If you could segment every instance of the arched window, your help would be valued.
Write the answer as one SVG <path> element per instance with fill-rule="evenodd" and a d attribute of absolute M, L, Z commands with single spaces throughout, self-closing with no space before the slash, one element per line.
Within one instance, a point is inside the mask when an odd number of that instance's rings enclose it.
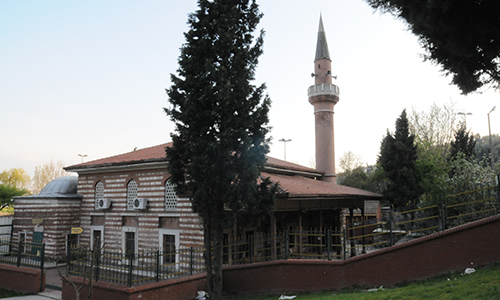
<path fill-rule="evenodd" d="M 98 209 L 98 199 L 100 199 L 104 198 L 104 184 L 102 181 L 98 181 L 95 186 L 95 209 Z"/>
<path fill-rule="evenodd" d="M 130 210 L 134 210 L 133 205 L 134 199 L 137 198 L 138 194 L 138 186 L 136 181 L 132 179 L 132 180 L 129 181 L 127 185 L 127 209 Z"/>
<path fill-rule="evenodd" d="M 178 200 L 177 196 L 175 192 L 175 186 L 169 181 L 171 180 L 167 180 L 165 184 L 165 210 L 168 211 L 176 211 L 177 209 L 177 204 Z"/>

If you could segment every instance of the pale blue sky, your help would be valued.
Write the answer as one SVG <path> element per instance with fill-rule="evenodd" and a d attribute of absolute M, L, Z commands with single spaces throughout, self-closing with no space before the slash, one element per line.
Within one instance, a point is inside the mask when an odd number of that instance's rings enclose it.
<path fill-rule="evenodd" d="M 0 1 L 0 127 L 2 131 L 0 142 L 0 170 L 22 167 L 32 176 L 35 166 L 53 161 L 61 161 L 68 165 L 79 163 L 81 159 L 77 154 L 87 154 L 86 161 L 97 159 L 167 142 L 173 126 L 161 109 L 168 104 L 164 89 L 170 86 L 170 73 L 176 72 L 179 48 L 184 42 L 183 34 L 187 29 L 187 15 L 198 7 L 195 0 L 103 1 L 43 1 Z M 490 90 L 481 95 L 461 96 L 458 89 L 449 85 L 450 79 L 442 76 L 438 68 L 420 57 L 423 52 L 414 36 L 406 30 L 402 22 L 374 11 L 363 0 L 315 0 L 305 1 L 263 0 L 258 2 L 264 15 L 261 26 L 266 32 L 264 51 L 259 64 L 256 84 L 266 82 L 273 104 L 270 115 L 273 141 L 270 156 L 283 159 L 283 144 L 277 141 L 282 138 L 293 139 L 287 146 L 287 160 L 309 166 L 314 156 L 314 122 L 313 107 L 308 103 L 307 88 L 314 83 L 312 74 L 319 17 L 321 11 L 332 61 L 332 73 L 339 78 L 334 83 L 340 87 L 340 100 L 335 109 L 335 139 L 337 160 L 347 150 L 362 156 L 364 162 L 375 164 L 381 140 L 388 128 L 393 132 L 395 121 L 403 109 L 426 109 L 434 102 L 440 105 L 453 99 L 460 109 L 474 114 L 466 119 L 474 133 L 488 134 L 487 113 L 498 101 L 500 95 Z M 491 114 L 492 133 L 499 133 L 500 111 Z"/>

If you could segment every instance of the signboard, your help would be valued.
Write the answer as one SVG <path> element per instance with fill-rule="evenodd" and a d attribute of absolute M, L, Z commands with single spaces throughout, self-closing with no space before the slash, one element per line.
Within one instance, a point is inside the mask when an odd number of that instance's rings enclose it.
<path fill-rule="evenodd" d="M 42 224 L 43 222 L 43 218 L 36 218 L 32 219 L 32 224 Z"/>
<path fill-rule="evenodd" d="M 71 234 L 81 234 L 83 232 L 83 228 L 79 227 L 72 227 L 71 230 Z"/>

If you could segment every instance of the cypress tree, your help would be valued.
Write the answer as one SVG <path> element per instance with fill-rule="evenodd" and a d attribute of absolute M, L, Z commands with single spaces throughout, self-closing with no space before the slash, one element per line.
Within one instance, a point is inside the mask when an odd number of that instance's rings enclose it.
<path fill-rule="evenodd" d="M 386 137 L 382 140 L 380 154 L 378 160 L 388 180 L 387 188 L 383 193 L 385 197 L 395 208 L 416 204 L 422 192 L 419 182 L 416 165 L 417 155 L 417 147 L 415 143 L 415 136 L 410 134 L 406 110 L 403 111 L 396 122 L 396 130 L 394 136 L 388 131 Z"/>
<path fill-rule="evenodd" d="M 458 129 L 455 134 L 455 138 L 450 144 L 450 149 L 449 160 L 455 160 L 461 152 L 464 156 L 464 158 L 470 161 L 474 159 L 475 155 L 475 150 L 476 142 L 475 137 L 466 130 L 465 123 L 462 123 Z"/>
<path fill-rule="evenodd" d="M 175 125 L 175 132 L 171 134 L 173 146 L 166 149 L 168 166 L 172 182 L 176 184 L 178 193 L 186 193 L 191 199 L 193 210 L 203 218 L 205 251 L 204 255 L 210 299 L 221 299 L 222 289 L 222 253 L 223 231 L 237 219 L 258 222 L 260 218 L 273 208 L 275 187 L 271 187 L 269 179 L 259 177 L 266 161 L 265 155 L 269 152 L 269 140 L 266 136 L 270 129 L 268 115 L 271 101 L 265 93 L 265 85 L 255 86 L 251 84 L 263 45 L 263 31 L 257 36 L 253 35 L 262 16 L 254 0 L 198 0 L 199 9 L 190 15 L 188 21 L 190 28 L 185 35 L 186 42 L 181 48 L 177 75 L 171 74 L 172 85 L 167 91 L 170 107 L 164 109 Z"/>

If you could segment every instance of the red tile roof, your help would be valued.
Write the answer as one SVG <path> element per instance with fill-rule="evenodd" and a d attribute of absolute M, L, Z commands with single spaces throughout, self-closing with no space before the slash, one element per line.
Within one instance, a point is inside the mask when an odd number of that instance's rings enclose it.
<path fill-rule="evenodd" d="M 364 190 L 318 180 L 313 179 L 301 176 L 289 176 L 262 172 L 261 176 L 265 178 L 269 177 L 271 181 L 279 184 L 280 189 L 284 192 L 289 194 L 289 197 L 305 197 L 309 198 L 314 197 L 326 197 L 330 198 L 332 197 L 337 198 L 348 197 L 350 198 L 355 197 L 371 199 L 380 199 L 382 195 Z"/>
<path fill-rule="evenodd" d="M 88 168 L 100 166 L 111 165 L 128 164 L 136 162 L 160 161 L 165 160 L 166 162 L 166 155 L 165 148 L 169 147 L 173 144 L 171 142 L 147 148 L 135 150 L 131 152 L 126 153 L 87 162 L 66 167 L 65 170 L 71 170 L 83 168 Z"/>
<path fill-rule="evenodd" d="M 270 157 L 267 157 L 266 171 L 261 174 L 264 177 L 270 177 L 272 182 L 278 182 L 282 192 L 287 193 L 289 197 L 321 197 L 340 198 L 347 197 L 352 198 L 377 199 L 381 198 L 381 195 L 363 190 L 335 184 L 323 181 L 315 180 L 311 177 L 318 177 L 322 174 L 314 169 Z M 126 165 L 137 163 L 166 161 L 166 155 L 165 148 L 170 147 L 172 143 L 163 144 L 126 153 L 83 163 L 66 167 L 65 169 L 69 171 L 75 170 L 90 169 L 109 166 Z"/>
<path fill-rule="evenodd" d="M 162 161 L 166 160 L 166 155 L 165 148 L 171 146 L 172 142 L 171 142 L 143 149 L 138 149 L 134 151 L 109 157 L 91 161 L 66 167 L 65 170 L 73 170 L 83 168 L 87 169 L 94 167 L 110 165 L 116 165 L 136 163 L 152 161 Z M 314 169 L 306 167 L 267 156 L 267 165 L 271 167 L 281 168 L 287 170 L 304 172 L 317 174 L 321 174 Z"/>

